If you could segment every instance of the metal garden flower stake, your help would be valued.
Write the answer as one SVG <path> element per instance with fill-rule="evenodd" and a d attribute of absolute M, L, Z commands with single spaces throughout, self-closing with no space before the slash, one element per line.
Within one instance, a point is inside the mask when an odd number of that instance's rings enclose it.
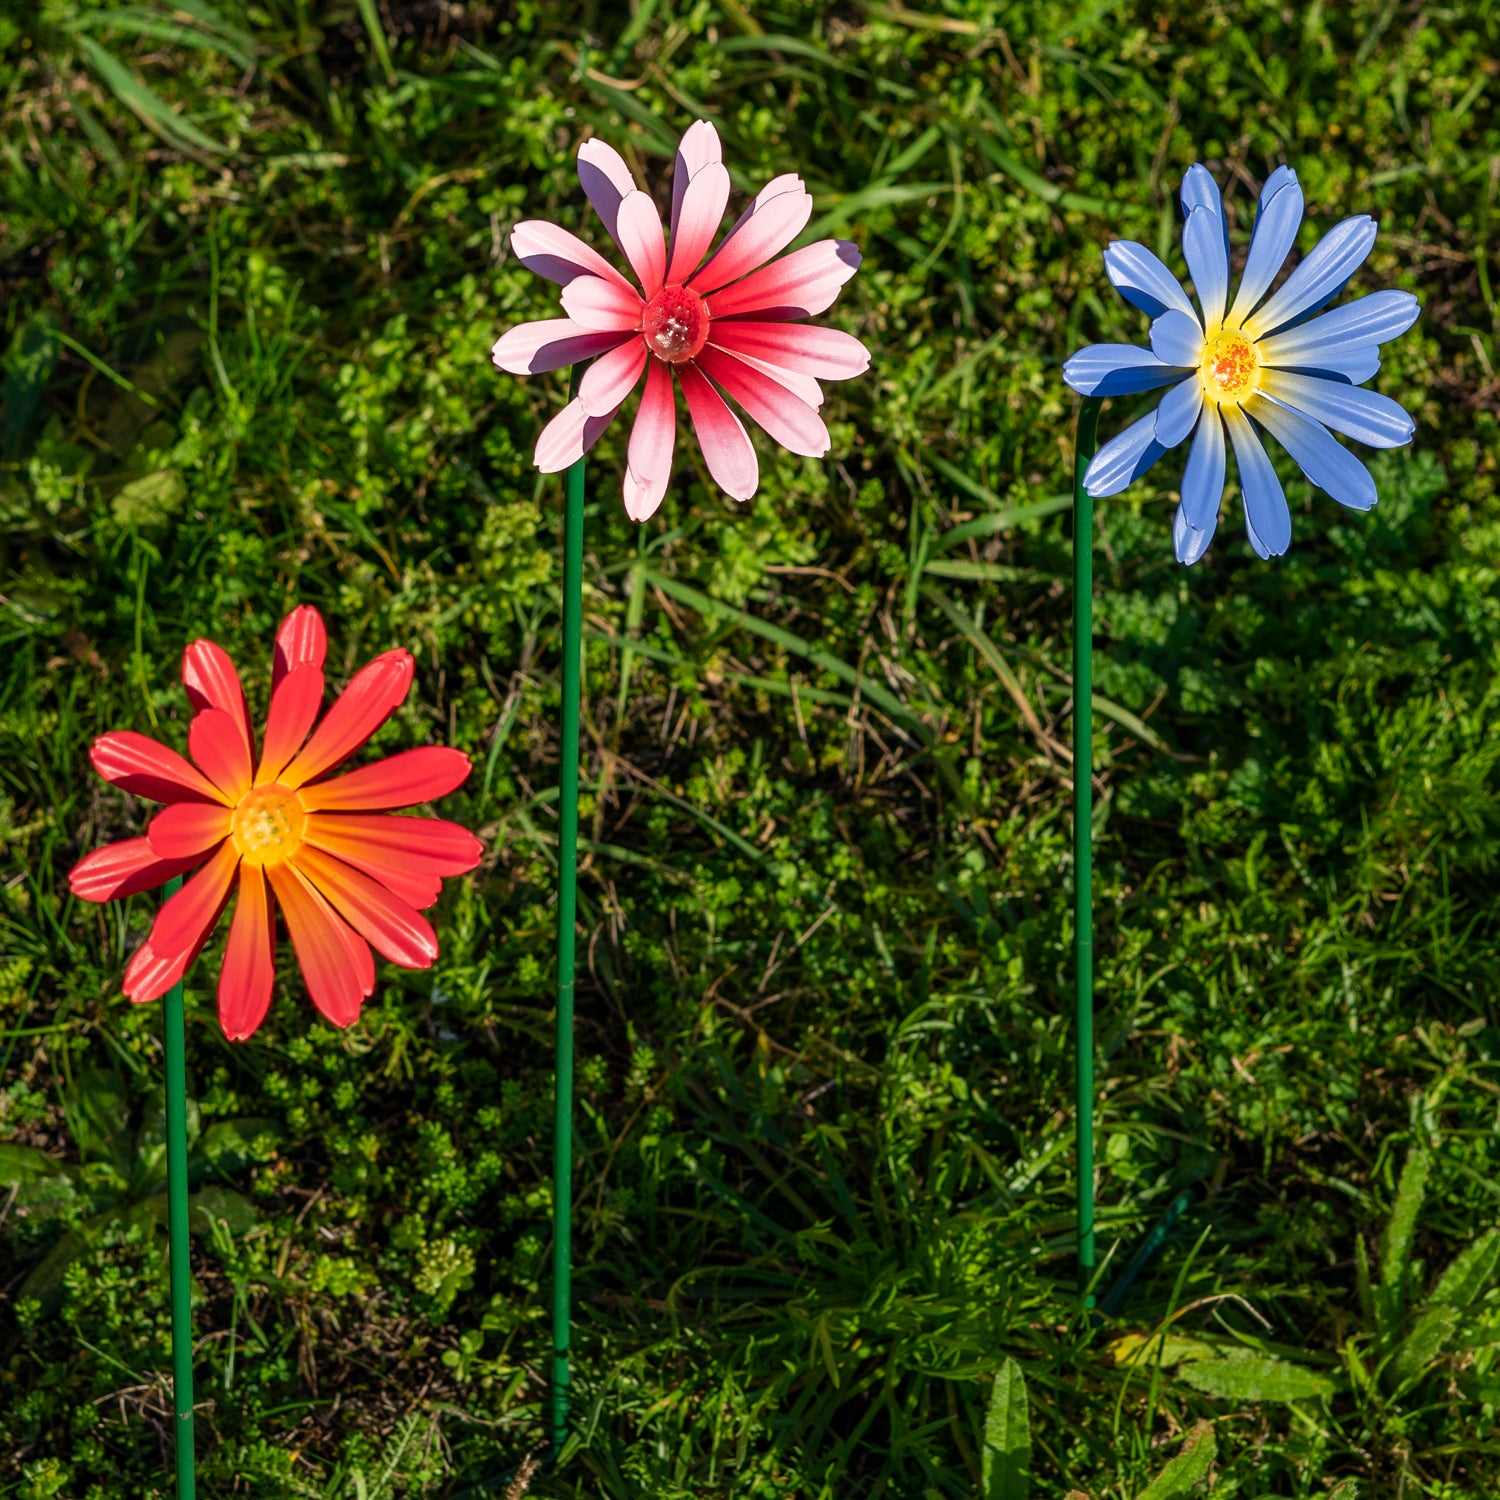
<path fill-rule="evenodd" d="M 92 746 L 91 761 L 106 782 L 166 806 L 139 836 L 85 855 L 68 876 L 73 895 L 99 903 L 166 885 L 168 892 L 149 934 L 125 969 L 123 992 L 136 1003 L 164 997 L 171 1300 L 178 1494 L 189 1499 L 195 1493 L 188 1222 L 187 1133 L 183 980 L 217 924 L 237 884 L 238 893 L 217 988 L 219 1021 L 229 1040 L 246 1040 L 260 1027 L 272 1000 L 275 972 L 275 904 L 281 910 L 309 996 L 320 1013 L 340 1028 L 352 1025 L 375 985 L 374 951 L 403 968 L 427 969 L 439 955 L 437 936 L 421 911 L 438 900 L 442 879 L 475 868 L 483 848 L 467 829 L 441 819 L 392 815 L 457 789 L 470 772 L 468 756 L 443 746 L 412 750 L 333 776 L 404 701 L 413 678 L 414 660 L 406 650 L 389 650 L 359 671 L 318 724 L 324 693 L 325 626 L 317 610 L 305 605 L 289 614 L 276 638 L 269 713 L 258 756 L 241 682 L 229 655 L 210 640 L 197 640 L 183 654 L 182 678 L 195 714 L 187 734 L 190 758 L 131 730 L 106 733 Z"/>
<path fill-rule="evenodd" d="M 676 438 L 676 389 L 680 386 L 708 473 L 735 501 L 749 500 L 759 485 L 759 465 L 751 439 L 726 396 L 779 444 L 793 453 L 821 458 L 830 448 L 819 381 L 851 378 L 869 367 L 865 346 L 847 333 L 803 321 L 828 309 L 861 262 L 852 242 L 827 239 L 773 260 L 807 227 L 813 198 L 795 173 L 776 178 L 759 193 L 714 249 L 732 190 L 713 125 L 698 120 L 682 136 L 674 161 L 668 239 L 655 198 L 638 187 L 622 156 L 599 139 L 583 143 L 577 156 L 580 185 L 639 282 L 638 287 L 579 238 L 550 222 L 524 221 L 512 231 L 511 247 L 527 267 L 562 286 L 563 318 L 522 324 L 504 334 L 493 347 L 493 362 L 511 374 L 537 374 L 588 362 L 564 407 L 539 435 L 534 462 L 545 473 L 567 470 L 564 541 L 559 864 L 551 1452 L 559 1453 L 567 1435 L 571 1317 L 572 1113 L 584 457 L 646 376 L 628 445 L 622 497 L 629 517 L 644 522 L 659 508 L 669 484 Z"/>
<path fill-rule="evenodd" d="M 1337 432 L 1371 447 L 1390 448 L 1409 442 L 1415 424 L 1399 403 L 1361 386 L 1380 369 L 1379 346 L 1408 330 L 1420 312 L 1416 297 L 1403 291 L 1378 291 L 1326 312 L 1371 252 L 1378 226 L 1367 214 L 1345 219 L 1322 238 L 1275 291 L 1271 289 L 1299 233 L 1305 201 L 1295 173 L 1284 165 L 1270 175 L 1260 196 L 1244 272 L 1231 302 L 1230 237 L 1219 190 L 1208 171 L 1195 163 L 1182 180 L 1183 250 L 1199 307 L 1158 257 L 1137 242 L 1115 241 L 1104 252 L 1106 272 L 1125 300 L 1151 317 L 1149 348 L 1103 343 L 1079 350 L 1064 365 L 1064 379 L 1085 398 L 1079 420 L 1075 483 L 1074 701 L 1075 937 L 1078 1151 L 1078 1254 L 1080 1285 L 1087 1289 L 1094 1270 L 1091 754 L 1092 500 L 1120 493 L 1171 448 L 1192 437 L 1172 529 L 1177 560 L 1190 566 L 1204 556 L 1217 528 L 1230 448 L 1234 451 L 1249 543 L 1262 559 L 1283 554 L 1292 540 L 1291 511 L 1256 424 L 1274 436 L 1308 481 L 1351 509 L 1368 510 L 1377 502 L 1376 485 L 1367 467 L 1332 435 Z M 1101 400 L 1165 389 L 1157 405 L 1094 452 Z"/>

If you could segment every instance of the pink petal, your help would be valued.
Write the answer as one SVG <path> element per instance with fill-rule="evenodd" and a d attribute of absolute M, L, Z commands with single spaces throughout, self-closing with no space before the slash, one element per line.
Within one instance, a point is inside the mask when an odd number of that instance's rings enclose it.
<path fill-rule="evenodd" d="M 579 460 L 598 439 L 613 419 L 615 411 L 595 418 L 585 413 L 579 400 L 575 399 L 566 406 L 547 425 L 539 436 L 534 453 L 534 463 L 542 473 L 553 473 L 566 469 Z"/>
<path fill-rule="evenodd" d="M 628 337 L 628 333 L 591 331 L 565 318 L 521 324 L 507 331 L 492 347 L 492 360 L 500 368 L 516 375 L 543 373 L 565 367 L 607 352 Z"/>
<path fill-rule="evenodd" d="M 776 177 L 766 184 L 741 214 L 732 226 L 726 240 L 743 226 L 753 215 L 760 204 L 795 188 L 804 186 L 796 173 L 786 173 Z"/>
<path fill-rule="evenodd" d="M 825 425 L 814 408 L 765 374 L 722 350 L 705 348 L 696 361 L 772 438 L 793 453 L 821 458 L 830 448 L 830 439 Z"/>
<path fill-rule="evenodd" d="M 581 240 L 562 228 L 544 221 L 525 221 L 516 225 L 511 236 L 511 245 L 518 258 L 532 271 L 566 287 L 580 275 L 592 275 L 630 289 L 624 276 Z"/>
<path fill-rule="evenodd" d="M 182 679 L 190 701 L 196 709 L 215 708 L 223 710 L 232 717 L 245 741 L 247 753 L 253 755 L 253 744 L 244 692 L 234 664 L 223 649 L 209 639 L 199 639 L 186 648 L 182 663 Z"/>
<path fill-rule="evenodd" d="M 577 172 L 582 188 L 610 235 L 619 243 L 617 224 L 619 205 L 623 198 L 637 187 L 626 164 L 615 149 L 597 138 L 585 142 L 580 146 L 577 157 Z"/>
<path fill-rule="evenodd" d="M 636 338 L 595 360 L 584 372 L 578 388 L 577 399 L 587 416 L 596 416 L 616 412 L 639 380 L 648 356 L 644 340 Z"/>
<path fill-rule="evenodd" d="M 857 376 L 869 369 L 870 357 L 867 348 L 856 338 L 839 330 L 811 325 L 750 321 L 729 321 L 711 327 L 710 340 L 714 345 L 786 369 L 822 379 L 841 380 Z"/>
<path fill-rule="evenodd" d="M 716 483 L 732 498 L 743 501 L 753 496 L 758 484 L 758 461 L 744 427 L 709 381 L 692 362 L 678 365 L 677 370 L 695 432 L 707 466 Z"/>
<path fill-rule="evenodd" d="M 273 692 L 285 675 L 299 666 L 309 665 L 321 668 L 326 657 L 327 642 L 326 629 L 317 608 L 305 604 L 293 610 L 278 629 L 273 663 L 272 682 Z"/>
<path fill-rule="evenodd" d="M 659 214 L 653 198 L 637 189 L 626 196 L 620 206 L 617 223 L 618 238 L 623 252 L 636 274 L 646 298 L 651 298 L 660 290 L 665 273 L 666 257 L 665 239 Z"/>
<path fill-rule="evenodd" d="M 693 123 L 684 134 L 679 144 L 674 162 L 673 195 L 671 218 L 672 236 L 675 244 L 683 199 L 690 182 L 708 163 L 722 163 L 722 150 L 719 138 L 712 124 L 704 119 Z"/>
<path fill-rule="evenodd" d="M 758 196 L 746 217 L 730 233 L 707 263 L 691 280 L 692 289 L 705 296 L 754 270 L 785 248 L 808 223 L 812 209 L 812 199 L 798 177 L 778 179 Z"/>
<path fill-rule="evenodd" d="M 564 309 L 575 324 L 589 332 L 626 333 L 640 330 L 644 303 L 638 293 L 627 285 L 604 281 L 598 277 L 580 276 L 564 289 L 561 299 Z"/>
<path fill-rule="evenodd" d="M 665 278 L 668 284 L 679 284 L 692 274 L 704 257 L 720 227 L 730 194 L 730 179 L 727 171 L 719 161 L 703 165 L 693 178 L 682 198 L 679 212 L 674 212 L 671 262 Z"/>
<path fill-rule="evenodd" d="M 676 426 L 675 397 L 670 367 L 664 360 L 650 360 L 646 383 L 629 441 L 626 474 L 623 488 L 625 509 L 632 520 L 645 521 L 655 512 L 664 497 L 670 477 Z"/>
<path fill-rule="evenodd" d="M 857 247 L 850 241 L 828 240 L 798 250 L 747 276 L 737 284 L 715 294 L 709 308 L 714 319 L 753 314 L 762 319 L 799 319 L 822 313 L 836 300 L 839 290 L 854 274 L 863 259 Z"/>
<path fill-rule="evenodd" d="M 198 862 L 198 855 L 183 859 L 163 859 L 147 838 L 137 838 L 114 843 L 89 853 L 68 872 L 70 893 L 81 899 L 96 902 L 118 899 L 158 887 Z M 215 809 L 212 805 L 183 803 L 176 806 L 219 812 L 227 818 L 227 809 Z"/>
<path fill-rule="evenodd" d="M 811 377 L 752 356 L 735 352 L 733 356 L 766 376 L 815 409 L 819 409 L 825 398 L 824 393 L 816 381 Z"/>

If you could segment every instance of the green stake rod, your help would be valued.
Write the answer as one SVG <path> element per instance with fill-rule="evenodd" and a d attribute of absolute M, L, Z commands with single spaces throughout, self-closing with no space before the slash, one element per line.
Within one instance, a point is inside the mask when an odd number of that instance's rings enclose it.
<path fill-rule="evenodd" d="M 559 1456 L 567 1435 L 570 1375 L 572 1139 L 573 1115 L 575 938 L 578 812 L 583 534 L 584 516 L 584 459 L 567 470 L 563 555 L 563 627 L 559 847 L 558 952 L 556 1023 L 553 1340 L 552 1385 L 552 1457 Z"/>
<path fill-rule="evenodd" d="M 1092 573 L 1093 501 L 1084 488 L 1083 477 L 1097 447 L 1097 430 L 1101 401 L 1091 398 L 1084 401 L 1079 415 L 1075 461 L 1073 555 L 1074 566 L 1073 751 L 1075 900 L 1075 1009 L 1077 1149 L 1077 1256 L 1080 1293 L 1087 1293 L 1096 1262 L 1094 1219 L 1094 1052 L 1092 890 Z"/>
<path fill-rule="evenodd" d="M 195 1470 L 188 1178 L 188 1148 L 184 1002 L 183 984 L 179 981 L 165 995 L 163 1015 L 165 1073 L 171 1330 L 178 1500 L 195 1500 Z M 167 883 L 164 895 L 169 898 L 182 884 L 180 876 Z"/>

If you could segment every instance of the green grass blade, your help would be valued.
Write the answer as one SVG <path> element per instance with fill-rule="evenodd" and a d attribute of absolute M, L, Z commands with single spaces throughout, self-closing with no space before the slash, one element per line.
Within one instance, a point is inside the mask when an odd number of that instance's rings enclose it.
<path fill-rule="evenodd" d="M 214 155 L 226 155 L 227 149 L 173 109 L 156 93 L 92 37 L 79 35 L 76 43 L 91 65 L 119 100 L 151 129 L 177 148 L 186 151 L 198 150 Z"/>
<path fill-rule="evenodd" d="M 882 684 L 821 648 L 813 646 L 791 631 L 763 620 L 746 610 L 718 600 L 672 578 L 653 572 L 646 572 L 643 579 L 670 597 L 702 614 L 749 631 L 830 672 L 852 686 L 858 694 L 880 709 L 894 721 L 908 728 L 925 743 L 931 743 L 932 732 L 917 713 Z"/>

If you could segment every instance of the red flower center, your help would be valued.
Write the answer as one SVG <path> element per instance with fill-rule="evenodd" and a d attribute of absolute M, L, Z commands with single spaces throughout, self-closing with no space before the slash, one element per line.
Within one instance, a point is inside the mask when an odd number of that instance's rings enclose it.
<path fill-rule="evenodd" d="M 643 313 L 642 334 L 650 351 L 667 362 L 677 363 L 690 360 L 700 352 L 706 341 L 710 324 L 708 306 L 697 293 L 683 286 L 665 286 L 648 302 Z"/>
<path fill-rule="evenodd" d="M 232 816 L 231 837 L 241 857 L 246 863 L 263 866 L 280 864 L 292 856 L 302 847 L 307 815 L 297 792 L 277 782 L 251 789 L 241 799 Z"/>

